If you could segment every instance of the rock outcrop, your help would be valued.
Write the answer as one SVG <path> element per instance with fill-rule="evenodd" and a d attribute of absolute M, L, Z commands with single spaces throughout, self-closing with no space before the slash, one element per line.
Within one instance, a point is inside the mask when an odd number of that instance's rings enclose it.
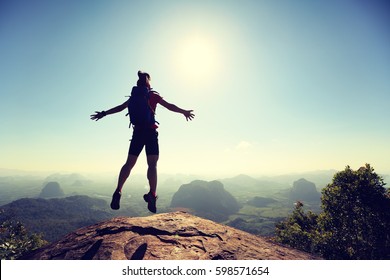
<path fill-rule="evenodd" d="M 79 260 L 83 259 L 106 260 L 175 260 L 209 260 L 220 259 L 224 260 L 235 259 L 241 260 L 252 259 L 267 259 L 271 260 L 282 259 L 314 259 L 312 255 L 276 244 L 254 235 L 223 225 L 182 212 L 174 212 L 142 217 L 119 217 L 91 226 L 85 227 L 67 235 L 62 239 L 24 257 L 23 259 L 70 259 Z"/>

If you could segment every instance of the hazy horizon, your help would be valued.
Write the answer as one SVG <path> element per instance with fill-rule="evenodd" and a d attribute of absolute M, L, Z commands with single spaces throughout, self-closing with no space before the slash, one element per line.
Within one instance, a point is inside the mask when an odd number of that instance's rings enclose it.
<path fill-rule="evenodd" d="M 354 170 L 368 162 L 378 174 L 390 174 L 390 132 L 388 125 L 390 118 L 390 66 L 389 3 L 382 1 L 175 1 L 112 1 L 2 1 L 0 5 L 0 98 L 0 155 L 0 168 L 43 171 L 117 174 L 125 161 L 132 132 L 125 111 L 94 122 L 88 117 L 96 111 L 106 110 L 124 102 L 136 80 L 138 69 L 151 73 L 153 87 L 166 100 L 185 109 L 194 109 L 195 119 L 188 123 L 183 116 L 158 107 L 156 119 L 160 122 L 159 132 L 160 156 L 158 167 L 160 174 L 204 174 L 222 176 L 226 174 L 271 175 L 305 172 L 312 170 L 342 170 L 349 164 Z M 143 151 L 132 174 L 146 174 L 146 161 Z"/>
<path fill-rule="evenodd" d="M 296 172 L 274 173 L 259 173 L 255 174 L 247 173 L 222 173 L 218 174 L 204 173 L 171 173 L 159 172 L 159 177 L 166 179 L 166 178 L 183 177 L 191 177 L 201 179 L 208 179 L 213 180 L 231 178 L 242 176 L 247 176 L 256 179 L 261 179 L 288 176 L 298 176 L 308 174 L 318 175 L 329 174 L 334 174 L 338 172 L 343 171 L 345 167 L 338 170 L 336 169 L 328 169 L 324 170 L 316 169 Z M 108 171 L 104 172 L 96 172 L 77 170 L 70 171 L 62 170 L 25 170 L 4 168 L 0 167 L 0 177 L 15 176 L 29 176 L 48 177 L 54 175 L 64 176 L 75 175 L 79 175 L 84 176 L 90 179 L 94 177 L 100 178 L 113 177 L 117 178 L 119 172 L 112 172 Z M 136 177 L 137 179 L 144 178 L 146 181 L 146 169 L 144 173 L 132 173 L 129 178 Z M 390 173 L 382 173 L 374 170 L 379 176 L 389 177 Z"/>

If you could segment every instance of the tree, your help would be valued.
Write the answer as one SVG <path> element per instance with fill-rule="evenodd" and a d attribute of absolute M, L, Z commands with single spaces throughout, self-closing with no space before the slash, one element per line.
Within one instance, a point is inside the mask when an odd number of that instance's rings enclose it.
<path fill-rule="evenodd" d="M 316 235 L 317 221 L 318 215 L 310 211 L 309 210 L 306 214 L 303 209 L 304 204 L 299 201 L 295 202 L 295 208 L 291 215 L 284 221 L 276 224 L 276 231 L 277 241 L 288 245 L 295 248 L 309 252 L 313 252 L 316 250 L 314 248 L 316 245 L 314 241 L 316 240 L 315 235 Z"/>
<path fill-rule="evenodd" d="M 338 173 L 333 177 L 333 182 L 326 187 L 322 192 L 322 206 L 323 212 L 319 218 L 319 226 L 323 234 L 323 245 L 321 249 L 322 253 L 326 258 L 333 259 L 381 259 L 390 257 L 390 202 L 389 191 L 384 188 L 385 184 L 380 176 L 375 173 L 373 168 L 367 163 L 365 166 L 360 168 L 354 172 L 348 165 L 344 171 Z"/>
<path fill-rule="evenodd" d="M 297 205 L 293 213 L 283 222 L 276 225 L 276 239 L 281 242 L 306 251 L 320 254 L 327 259 L 390 259 L 390 191 L 386 189 L 382 178 L 376 174 L 371 165 L 367 164 L 355 171 L 348 166 L 334 176 L 332 183 L 327 185 L 322 191 L 322 208 L 323 212 L 317 215 L 310 212 L 304 213 L 302 209 L 303 205 Z"/>
<path fill-rule="evenodd" d="M 0 259 L 16 259 L 27 253 L 31 251 L 40 248 L 48 243 L 42 239 L 41 235 L 35 234 L 30 234 L 21 222 L 13 220 L 12 218 L 5 216 L 4 211 L 1 211 L 0 232 Z"/>

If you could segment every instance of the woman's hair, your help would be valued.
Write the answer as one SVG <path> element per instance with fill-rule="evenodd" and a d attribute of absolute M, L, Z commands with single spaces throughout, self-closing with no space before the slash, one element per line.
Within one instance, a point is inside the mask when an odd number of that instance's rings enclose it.
<path fill-rule="evenodd" d="M 138 77 L 137 86 L 145 86 L 150 87 L 150 82 L 149 84 L 150 76 L 148 73 L 140 71 L 138 71 Z"/>

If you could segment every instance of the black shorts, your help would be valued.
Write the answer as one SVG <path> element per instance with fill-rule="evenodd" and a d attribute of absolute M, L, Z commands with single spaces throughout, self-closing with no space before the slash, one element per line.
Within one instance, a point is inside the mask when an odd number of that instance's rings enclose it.
<path fill-rule="evenodd" d="M 154 129 L 134 129 L 129 149 L 129 154 L 137 156 L 140 154 L 144 146 L 145 146 L 146 154 L 149 155 L 159 155 L 158 134 L 158 132 Z"/>

